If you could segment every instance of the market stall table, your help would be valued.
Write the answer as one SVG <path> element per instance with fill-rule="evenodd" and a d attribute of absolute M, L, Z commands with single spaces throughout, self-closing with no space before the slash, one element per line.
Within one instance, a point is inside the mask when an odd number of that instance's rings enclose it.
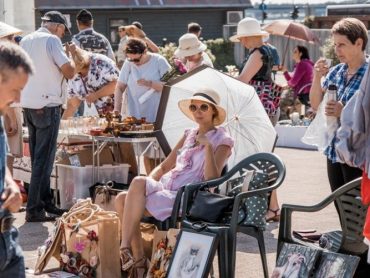
<path fill-rule="evenodd" d="M 307 129 L 307 126 L 303 126 L 297 125 L 298 126 L 286 125 L 279 125 L 279 124 L 275 126 L 275 129 L 278 135 L 278 138 L 276 146 L 281 147 L 286 147 L 304 149 L 317 150 L 316 146 L 306 144 L 301 141 L 301 139 L 304 135 Z"/>

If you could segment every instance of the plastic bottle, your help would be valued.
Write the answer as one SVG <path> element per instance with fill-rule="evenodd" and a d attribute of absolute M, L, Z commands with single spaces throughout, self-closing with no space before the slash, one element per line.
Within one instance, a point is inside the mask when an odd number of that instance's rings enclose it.
<path fill-rule="evenodd" d="M 336 101 L 337 99 L 337 86 L 334 84 L 330 84 L 328 87 L 327 91 L 328 97 L 328 101 L 332 100 Z"/>
<path fill-rule="evenodd" d="M 326 94 L 328 95 L 327 100 L 328 101 L 336 101 L 337 99 L 337 86 L 333 84 L 330 84 L 327 89 Z M 334 132 L 337 128 L 339 119 L 337 117 L 333 116 L 327 116 L 327 125 L 329 130 L 333 130 Z"/>

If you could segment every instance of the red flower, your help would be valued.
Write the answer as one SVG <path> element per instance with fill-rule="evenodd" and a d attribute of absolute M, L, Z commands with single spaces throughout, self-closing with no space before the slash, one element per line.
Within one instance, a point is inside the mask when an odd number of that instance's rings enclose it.
<path fill-rule="evenodd" d="M 92 231 L 88 232 L 87 238 L 91 241 L 98 241 L 98 237 L 95 231 L 91 230 Z"/>

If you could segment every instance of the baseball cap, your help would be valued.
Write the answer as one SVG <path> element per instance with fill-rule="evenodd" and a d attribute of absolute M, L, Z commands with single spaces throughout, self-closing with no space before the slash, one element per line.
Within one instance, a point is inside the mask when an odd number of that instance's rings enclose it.
<path fill-rule="evenodd" d="M 46 21 L 56 23 L 63 24 L 68 32 L 71 34 L 71 32 L 67 24 L 67 21 L 64 15 L 57 11 L 50 11 L 46 13 L 45 13 L 43 17 L 40 18 L 44 21 Z"/>
<path fill-rule="evenodd" d="M 89 21 L 93 20 L 93 16 L 92 16 L 91 12 L 85 9 L 83 9 L 79 11 L 76 17 L 77 20 L 83 22 L 89 22 Z"/>

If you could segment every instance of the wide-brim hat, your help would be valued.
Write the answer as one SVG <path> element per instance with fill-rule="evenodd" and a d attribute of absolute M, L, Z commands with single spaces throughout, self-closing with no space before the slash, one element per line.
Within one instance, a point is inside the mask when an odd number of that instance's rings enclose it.
<path fill-rule="evenodd" d="M 196 91 L 191 98 L 181 100 L 178 102 L 178 106 L 183 113 L 190 119 L 194 121 L 195 121 L 193 113 L 189 110 L 189 104 L 190 106 L 192 100 L 199 100 L 210 104 L 214 106 L 218 112 L 218 115 L 215 117 L 213 122 L 215 126 L 221 125 L 225 120 L 226 116 L 226 112 L 224 108 L 219 105 L 220 103 L 220 99 L 219 94 L 215 91 L 211 89 L 205 88 L 203 88 Z"/>
<path fill-rule="evenodd" d="M 260 36 L 265 37 L 269 35 L 266 31 L 261 30 L 261 27 L 259 23 L 256 19 L 248 17 L 246 17 L 239 22 L 237 28 L 237 34 L 234 35 L 230 37 L 230 41 L 235 42 L 240 42 L 240 38 L 245 37 Z"/>
<path fill-rule="evenodd" d="M 40 18 L 44 21 L 45 21 L 62 24 L 64 25 L 67 31 L 71 34 L 72 34 L 68 26 L 67 21 L 67 20 L 63 14 L 57 11 L 50 11 L 46 13 L 45 13 L 43 17 Z"/>
<path fill-rule="evenodd" d="M 0 38 L 2 38 L 6 37 L 10 35 L 18 35 L 22 33 L 22 31 L 21 30 L 17 28 L 7 24 L 3 22 L 0 22 Z"/>
<path fill-rule="evenodd" d="M 174 54 L 176 57 L 183 58 L 197 54 L 207 49 L 207 46 L 201 42 L 195 34 L 188 33 L 180 37 L 179 42 L 179 47 L 175 50 Z"/>

